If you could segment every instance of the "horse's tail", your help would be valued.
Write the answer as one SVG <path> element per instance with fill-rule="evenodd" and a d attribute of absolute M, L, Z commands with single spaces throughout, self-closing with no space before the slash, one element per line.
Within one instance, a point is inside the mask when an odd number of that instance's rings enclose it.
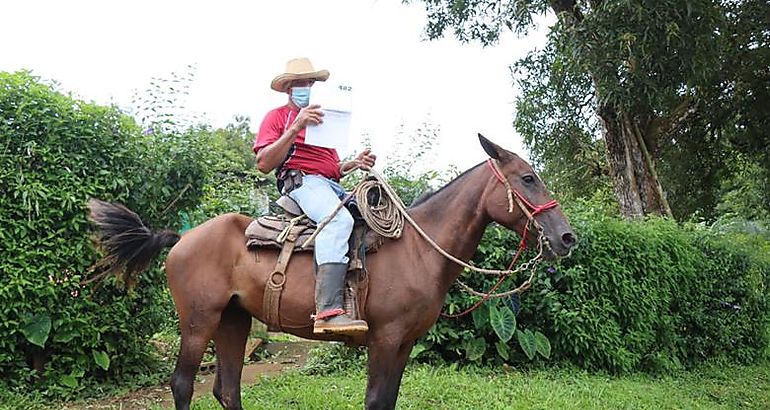
<path fill-rule="evenodd" d="M 138 215 L 123 205 L 110 203 L 91 198 L 88 205 L 90 212 L 89 217 L 91 221 L 95 223 L 98 229 L 96 239 L 105 254 L 99 265 L 104 270 L 100 276 L 112 273 L 119 274 L 130 287 L 134 284 L 136 275 L 146 270 L 151 262 L 155 259 L 162 249 L 175 245 L 181 237 L 178 233 L 167 230 L 154 232 L 143 223 Z"/>

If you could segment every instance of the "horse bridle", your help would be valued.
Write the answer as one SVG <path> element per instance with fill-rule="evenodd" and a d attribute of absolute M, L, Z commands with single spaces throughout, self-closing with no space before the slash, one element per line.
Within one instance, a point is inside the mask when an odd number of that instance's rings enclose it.
<path fill-rule="evenodd" d="M 516 289 L 498 294 L 494 293 L 510 273 L 503 274 L 494 286 L 485 294 L 481 294 L 477 293 L 467 285 L 458 279 L 455 280 L 467 291 L 482 296 L 482 298 L 469 308 L 457 314 L 448 314 L 441 312 L 441 316 L 449 318 L 456 318 L 469 313 L 474 310 L 491 297 L 502 297 L 509 294 L 520 293 L 527 290 L 531 286 L 531 282 L 535 272 L 534 267 L 540 259 L 542 252 L 541 248 L 543 235 L 542 227 L 534 217 L 539 214 L 555 207 L 559 205 L 556 200 L 552 200 L 540 206 L 535 206 L 520 193 L 511 186 L 509 181 L 504 176 L 498 165 L 497 160 L 490 158 L 487 163 L 491 171 L 498 181 L 506 187 L 508 202 L 508 212 L 512 213 L 514 209 L 513 201 L 515 201 L 528 219 L 522 234 L 519 246 L 508 268 L 505 272 L 509 272 L 516 263 L 526 247 L 526 241 L 530 225 L 534 225 L 538 231 L 538 242 L 539 252 L 537 256 L 522 266 L 530 266 L 531 273 L 530 277 Z"/>
<path fill-rule="evenodd" d="M 542 213 L 559 205 L 556 200 L 552 200 L 544 204 L 537 206 L 533 205 L 530 201 L 519 192 L 512 187 L 501 171 L 497 160 L 490 158 L 487 163 L 496 179 L 504 185 L 507 191 L 508 203 L 508 212 L 512 213 L 514 208 L 513 203 L 515 200 L 519 207 L 527 217 L 528 221 L 522 233 L 522 244 L 525 246 L 527 236 L 530 224 L 533 224 L 542 234 L 542 228 L 535 218 L 538 214 Z"/>

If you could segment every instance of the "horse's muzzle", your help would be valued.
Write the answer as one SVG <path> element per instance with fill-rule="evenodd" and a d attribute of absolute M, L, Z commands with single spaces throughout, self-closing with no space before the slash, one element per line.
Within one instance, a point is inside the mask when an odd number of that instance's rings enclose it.
<path fill-rule="evenodd" d="M 570 256 L 571 251 L 577 244 L 577 236 L 571 231 L 566 231 L 558 235 L 550 235 L 546 237 L 549 246 L 546 247 L 545 256 L 550 259 L 553 259 Z"/>

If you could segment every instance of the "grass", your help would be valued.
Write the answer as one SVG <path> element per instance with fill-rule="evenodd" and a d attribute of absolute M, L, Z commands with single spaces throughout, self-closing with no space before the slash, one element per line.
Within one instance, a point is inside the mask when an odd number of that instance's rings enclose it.
<path fill-rule="evenodd" d="M 770 362 L 748 366 L 742 366 L 720 362 L 711 362 L 692 370 L 659 377 L 643 374 L 612 376 L 586 372 L 575 368 L 553 368 L 521 371 L 508 367 L 484 368 L 449 365 L 435 366 L 410 364 L 404 376 L 398 402 L 399 409 L 645 409 L 770 409 Z M 324 343 L 314 348 L 302 370 L 262 377 L 256 385 L 244 386 L 242 394 L 244 409 L 361 409 L 363 405 L 366 383 L 364 354 L 335 344 Z M 0 392 L 0 409 L 39 409 L 62 408 L 63 403 L 52 403 L 50 397 L 34 392 L 21 393 L 6 390 Z M 85 400 L 81 405 L 75 403 L 75 408 L 124 408 L 106 399 Z M 207 391 L 201 398 L 194 401 L 192 409 L 201 410 L 221 409 Z M 97 385 L 90 395 L 104 397 L 121 395 L 115 385 Z M 151 409 L 160 410 L 157 405 Z"/>
<path fill-rule="evenodd" d="M 397 407 L 403 409 L 652 409 L 770 409 L 770 366 L 705 366 L 696 371 L 684 372 L 675 376 L 657 377 L 642 375 L 615 377 L 592 374 L 573 369 L 525 371 L 458 368 L 452 366 L 432 367 L 423 365 L 410 367 L 405 374 Z M 243 402 L 245 409 L 360 409 L 363 405 L 366 376 L 362 368 L 332 375 L 310 376 L 297 372 L 271 377 L 265 377 L 257 384 L 243 389 Z M 220 408 L 211 396 L 194 401 L 193 409 L 204 410 Z"/>

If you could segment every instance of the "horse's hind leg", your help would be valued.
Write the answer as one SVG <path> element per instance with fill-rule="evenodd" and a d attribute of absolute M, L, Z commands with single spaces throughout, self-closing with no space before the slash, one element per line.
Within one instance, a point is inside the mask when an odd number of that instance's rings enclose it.
<path fill-rule="evenodd" d="M 175 409 L 180 410 L 188 410 L 192 399 L 194 378 L 199 368 L 204 351 L 219 323 L 220 314 L 221 310 L 196 311 L 192 314 L 191 309 L 185 312 L 180 311 L 181 347 L 174 372 L 171 379 L 171 387 L 175 403 Z"/>
<path fill-rule="evenodd" d="M 246 342 L 251 323 L 251 315 L 240 307 L 234 298 L 223 312 L 221 318 L 219 326 L 214 335 L 217 363 L 217 372 L 215 380 L 213 394 L 225 409 L 242 409 L 240 394 L 240 385 Z"/>

